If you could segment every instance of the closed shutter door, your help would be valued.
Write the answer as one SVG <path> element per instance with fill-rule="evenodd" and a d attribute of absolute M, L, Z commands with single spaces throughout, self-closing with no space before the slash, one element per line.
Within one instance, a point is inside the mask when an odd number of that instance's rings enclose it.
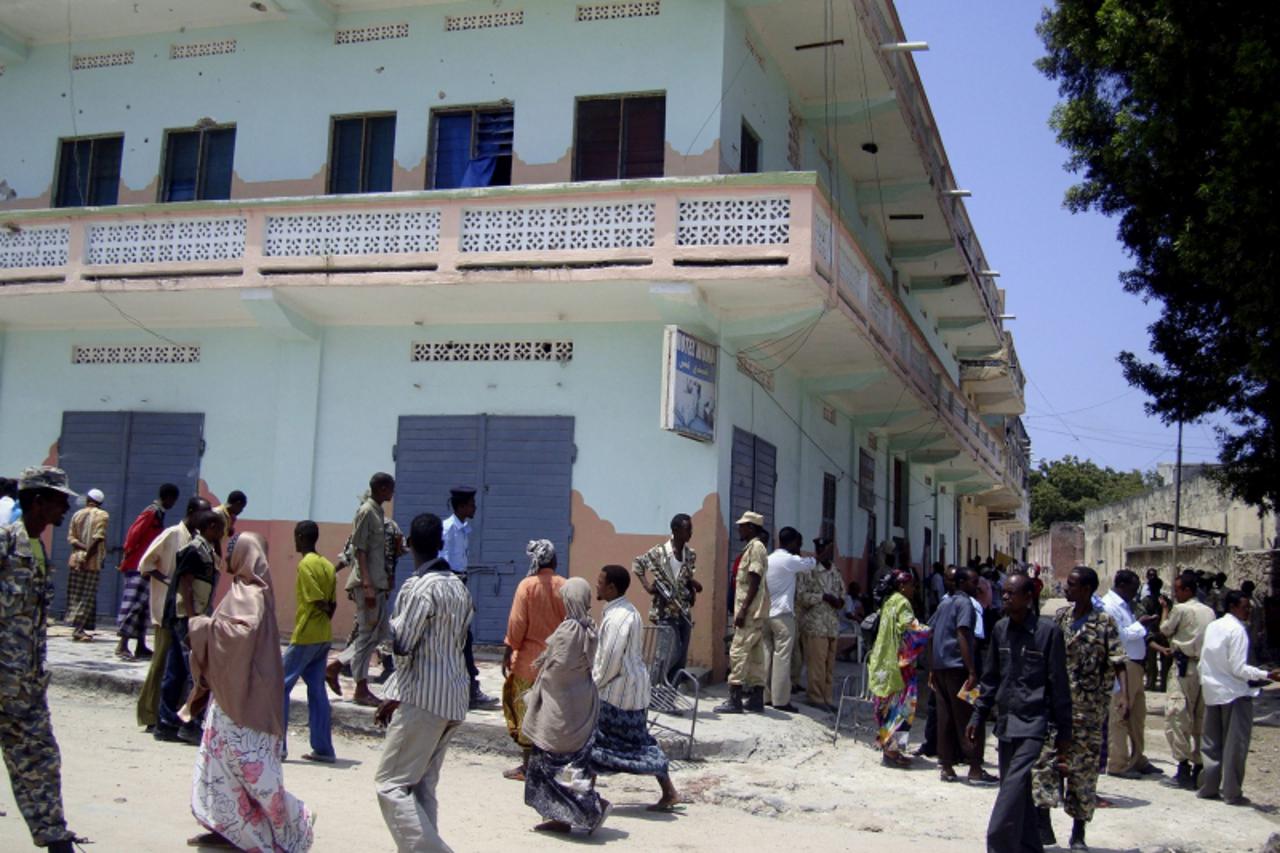
<path fill-rule="evenodd" d="M 480 562 L 492 567 L 493 574 L 477 580 L 484 594 L 477 594 L 476 638 L 484 642 L 500 642 L 504 635 L 515 588 L 527 573 L 526 545 L 532 539 L 547 539 L 553 542 L 559 558 L 558 574 L 568 576 L 574 421 L 572 417 L 490 417 L 486 418 L 484 468 L 484 502 L 481 511 L 478 541 Z"/>
<path fill-rule="evenodd" d="M 764 516 L 766 530 L 772 532 L 775 528 L 774 512 L 776 479 L 776 447 L 751 433 L 735 427 L 733 433 L 733 445 L 731 455 L 731 491 L 730 495 L 731 535 L 736 543 L 736 523 L 745 511 L 756 511 Z M 730 547 L 729 571 L 740 552 L 740 546 Z M 732 583 L 728 587 L 727 609 L 732 614 L 734 592 Z"/>
<path fill-rule="evenodd" d="M 106 500 L 103 507 L 110 515 L 107 542 L 108 551 L 100 579 L 97 610 L 100 618 L 111 622 L 117 612 L 122 583 L 118 570 L 125 535 L 136 516 L 154 500 L 161 484 L 172 481 L 180 490 L 179 504 L 169 513 L 168 524 L 180 516 L 188 498 L 197 493 L 203 429 L 203 413 L 66 412 L 63 417 L 63 427 L 59 445 L 59 463 L 67 472 L 73 489 L 82 494 L 92 488 L 103 490 Z M 65 612 L 67 583 L 66 562 L 70 549 L 65 536 L 70 517 L 54 534 L 53 560 L 59 569 L 56 579 L 54 613 Z"/>
<path fill-rule="evenodd" d="M 560 555 L 560 574 L 568 574 L 567 551 L 570 535 L 570 501 L 573 454 L 573 418 L 564 417 L 508 417 L 478 416 L 401 416 L 396 451 L 397 488 L 395 518 L 407 534 L 413 515 L 430 511 L 447 518 L 449 489 L 459 484 L 477 487 L 477 516 L 472 521 L 469 558 L 469 587 L 477 608 L 473 628 L 476 640 L 489 644 L 503 641 L 513 593 L 528 568 L 524 550 L 529 539 L 550 538 Z M 406 560 L 397 577 L 398 585 L 411 572 Z"/>

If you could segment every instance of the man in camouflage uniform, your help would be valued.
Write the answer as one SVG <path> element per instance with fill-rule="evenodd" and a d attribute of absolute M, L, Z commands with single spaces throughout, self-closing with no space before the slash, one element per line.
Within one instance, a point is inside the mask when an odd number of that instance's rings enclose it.
<path fill-rule="evenodd" d="M 1039 811 L 1041 839 L 1047 845 L 1056 844 L 1048 810 L 1059 804 L 1062 784 L 1065 779 L 1065 811 L 1074 819 L 1070 844 L 1071 850 L 1087 850 L 1084 827 L 1092 818 L 1097 801 L 1096 788 L 1102 745 L 1103 723 L 1107 714 L 1115 678 L 1124 679 L 1126 655 L 1114 620 L 1103 610 L 1094 608 L 1093 597 L 1099 582 L 1096 572 L 1089 567 L 1077 566 L 1067 578 L 1065 596 L 1072 605 L 1058 610 L 1054 619 L 1064 636 L 1072 707 L 1073 736 L 1067 752 L 1067 765 L 1065 775 L 1055 766 L 1057 754 L 1048 740 L 1033 770 L 1033 799 Z"/>
<path fill-rule="evenodd" d="M 69 489 L 66 474 L 58 468 L 40 467 L 24 469 L 18 486 L 22 518 L 12 524 L 0 525 L 0 744 L 16 802 L 27 823 L 35 845 L 57 853 L 71 853 L 76 836 L 67 829 L 62 806 L 59 749 L 52 730 L 47 701 L 48 674 L 45 670 L 47 617 L 50 595 L 49 572 L 40 536 L 47 526 L 59 526 L 68 510 L 70 497 L 79 497 Z"/>

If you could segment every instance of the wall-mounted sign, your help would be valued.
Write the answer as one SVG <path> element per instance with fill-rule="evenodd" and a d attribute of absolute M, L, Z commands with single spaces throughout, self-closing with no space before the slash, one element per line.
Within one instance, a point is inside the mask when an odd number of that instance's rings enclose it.
<path fill-rule="evenodd" d="M 717 346 L 685 333 L 675 326 L 666 326 L 664 332 L 662 402 L 661 427 L 699 441 L 712 442 L 714 438 L 717 384 Z"/>

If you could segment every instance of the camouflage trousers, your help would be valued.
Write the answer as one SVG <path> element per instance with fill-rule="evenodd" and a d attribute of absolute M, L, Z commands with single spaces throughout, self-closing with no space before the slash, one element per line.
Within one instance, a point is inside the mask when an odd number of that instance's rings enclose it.
<path fill-rule="evenodd" d="M 1102 747 L 1103 722 L 1106 714 L 1106 701 L 1098 707 L 1082 714 L 1073 714 L 1072 737 L 1067 752 L 1068 773 L 1064 780 L 1054 767 L 1057 755 L 1052 738 L 1046 738 L 1041 754 L 1032 771 L 1032 790 L 1036 807 L 1053 808 L 1062 802 L 1066 813 L 1073 818 L 1088 821 L 1092 819 L 1097 799 L 1096 792 L 1099 773 L 1099 758 Z M 1065 788 L 1065 798 L 1059 796 L 1061 788 Z"/>
<path fill-rule="evenodd" d="M 15 800 L 29 828 L 35 845 L 42 847 L 54 842 L 72 838 L 64 818 L 61 792 L 60 753 L 52 729 L 45 691 L 30 692 L 24 689 L 18 696 L 0 698 L 0 744 Z"/>

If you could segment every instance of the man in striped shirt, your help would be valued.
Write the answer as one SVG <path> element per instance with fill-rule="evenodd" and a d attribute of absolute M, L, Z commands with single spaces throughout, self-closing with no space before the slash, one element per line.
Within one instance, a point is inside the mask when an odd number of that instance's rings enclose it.
<path fill-rule="evenodd" d="M 468 711 L 469 679 L 462 654 L 473 613 L 473 602 L 464 584 L 439 555 L 443 542 L 442 521 L 432 513 L 415 516 L 410 528 L 409 541 L 416 569 L 400 590 L 390 622 L 396 665 L 374 720 L 388 729 L 375 780 L 382 815 L 400 851 L 449 851 L 437 830 L 438 803 L 435 793 L 447 747 Z"/>
<path fill-rule="evenodd" d="M 600 696 L 597 730 L 591 753 L 592 772 L 617 772 L 656 776 L 663 795 L 650 811 L 671 811 L 679 802 L 679 796 L 669 777 L 667 757 L 647 729 L 646 714 L 650 689 L 649 676 L 642 657 L 643 627 L 639 612 L 625 597 L 631 576 L 621 565 L 607 565 L 600 572 L 596 586 L 597 598 L 605 602 L 592 674 Z"/>

